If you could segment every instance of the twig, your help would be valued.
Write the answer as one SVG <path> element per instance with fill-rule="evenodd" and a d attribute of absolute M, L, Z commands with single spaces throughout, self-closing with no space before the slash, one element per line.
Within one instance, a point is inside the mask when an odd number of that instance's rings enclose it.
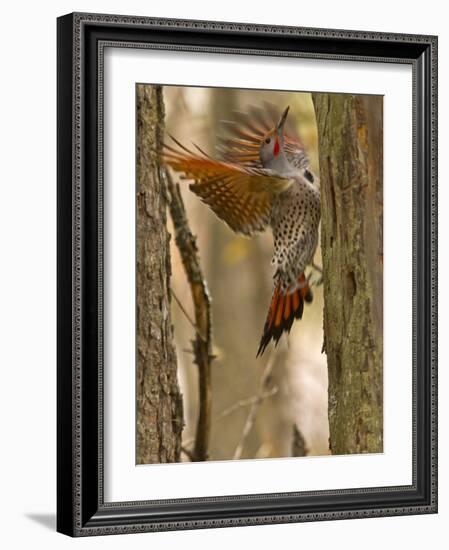
<path fill-rule="evenodd" d="M 318 266 L 314 261 L 312 261 L 311 266 L 316 270 L 322 275 L 323 275 L 323 271 L 322 267 Z"/>
<path fill-rule="evenodd" d="M 272 352 L 266 364 L 259 383 L 259 390 L 254 401 L 251 406 L 240 440 L 234 452 L 233 459 L 237 460 L 241 458 L 245 443 L 252 429 L 255 422 L 258 409 L 267 391 L 267 385 L 269 381 L 275 361 L 276 354 Z"/>
<path fill-rule="evenodd" d="M 171 293 L 182 312 L 191 325 L 195 330 L 200 338 L 205 342 L 206 342 L 206 338 L 201 334 L 197 326 L 193 320 L 192 319 L 180 300 L 177 296 L 173 288 L 171 288 Z"/>
<path fill-rule="evenodd" d="M 190 446 L 193 442 L 194 444 L 195 438 L 190 438 L 186 439 L 183 443 L 183 446 L 186 448 Z"/>
<path fill-rule="evenodd" d="M 278 387 L 276 386 L 270 390 L 261 395 L 262 396 L 256 395 L 246 399 L 241 400 L 235 403 L 222 411 L 216 418 L 217 422 L 218 421 L 234 412 L 239 409 L 254 404 L 257 400 L 261 399 L 263 400 L 268 398 L 274 395 L 278 392 Z"/>
<path fill-rule="evenodd" d="M 181 450 L 187 457 L 188 457 L 190 461 L 194 462 L 195 461 L 195 457 L 194 457 L 193 453 L 183 446 L 182 445 Z"/>
<path fill-rule="evenodd" d="M 169 209 L 175 232 L 175 240 L 180 253 L 184 269 L 190 286 L 194 308 L 195 323 L 196 337 L 192 343 L 195 361 L 198 367 L 199 395 L 199 412 L 194 447 L 192 455 L 197 462 L 207 460 L 211 423 L 211 364 L 213 357 L 211 352 L 212 346 L 212 330 L 210 300 L 205 280 L 201 269 L 196 240 L 190 229 L 183 200 L 180 192 L 179 185 L 175 185 L 169 172 L 161 167 L 161 176 L 166 183 L 166 187 L 169 195 Z"/>
<path fill-rule="evenodd" d="M 293 425 L 292 449 L 292 457 L 300 457 L 307 456 L 309 451 L 307 447 L 305 439 L 302 433 L 296 424 Z"/>

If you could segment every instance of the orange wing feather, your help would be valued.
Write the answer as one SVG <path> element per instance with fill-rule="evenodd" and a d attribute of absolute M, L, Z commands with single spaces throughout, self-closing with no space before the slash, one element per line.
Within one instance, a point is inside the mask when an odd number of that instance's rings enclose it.
<path fill-rule="evenodd" d="M 191 181 L 190 189 L 196 194 L 224 221 L 236 232 L 248 235 L 264 230 L 270 220 L 271 210 L 274 196 L 285 189 L 291 184 L 290 180 L 273 175 L 268 170 L 251 168 L 236 165 L 232 163 L 213 159 L 198 148 L 200 154 L 193 153 L 173 138 L 180 150 L 165 145 L 164 161 L 174 170 L 183 174 L 182 178 Z"/>

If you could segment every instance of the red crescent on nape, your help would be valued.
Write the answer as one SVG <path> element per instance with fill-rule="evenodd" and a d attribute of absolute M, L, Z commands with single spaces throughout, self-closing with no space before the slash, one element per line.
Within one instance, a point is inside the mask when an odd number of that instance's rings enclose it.
<path fill-rule="evenodd" d="M 274 148 L 274 149 L 273 153 L 275 157 L 276 156 L 278 155 L 280 151 L 280 147 L 278 138 L 276 137 Z"/>

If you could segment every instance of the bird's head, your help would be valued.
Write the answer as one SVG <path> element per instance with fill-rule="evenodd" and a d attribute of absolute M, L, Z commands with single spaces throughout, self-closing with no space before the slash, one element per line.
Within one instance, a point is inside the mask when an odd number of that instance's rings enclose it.
<path fill-rule="evenodd" d="M 278 122 L 274 128 L 264 135 L 260 145 L 259 154 L 262 165 L 266 168 L 278 170 L 283 166 L 286 161 L 284 146 L 284 127 L 289 109 L 289 105 L 287 107 L 283 112 Z"/>

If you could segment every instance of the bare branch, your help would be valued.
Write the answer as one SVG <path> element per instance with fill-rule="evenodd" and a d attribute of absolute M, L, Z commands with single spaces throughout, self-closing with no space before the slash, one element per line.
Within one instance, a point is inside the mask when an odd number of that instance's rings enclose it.
<path fill-rule="evenodd" d="M 193 453 L 183 446 L 181 448 L 181 452 L 185 454 L 189 459 L 189 460 L 193 462 L 195 461 L 195 457 Z"/>
<path fill-rule="evenodd" d="M 233 459 L 237 460 L 241 458 L 244 446 L 247 439 L 254 425 L 259 407 L 263 400 L 267 392 L 267 388 L 272 371 L 274 366 L 276 354 L 273 352 L 270 356 L 266 364 L 259 383 L 259 389 L 255 399 L 251 406 L 240 440 L 235 450 Z"/>
<path fill-rule="evenodd" d="M 190 438 L 189 438 L 184 441 L 183 442 L 183 446 L 186 448 L 193 444 L 196 438 L 192 437 Z"/>
<path fill-rule="evenodd" d="M 211 423 L 211 363 L 213 359 L 212 351 L 212 330 L 210 300 L 205 280 L 201 269 L 196 239 L 190 229 L 182 197 L 180 192 L 179 185 L 175 185 L 169 172 L 161 168 L 162 176 L 165 181 L 170 200 L 169 208 L 175 232 L 175 240 L 180 253 L 183 265 L 190 287 L 194 306 L 195 320 L 196 339 L 192 343 L 195 361 L 198 367 L 199 395 L 199 413 L 194 448 L 192 454 L 193 459 L 197 461 L 203 461 L 208 459 L 208 451 Z"/>
<path fill-rule="evenodd" d="M 258 395 L 253 396 L 246 399 L 240 400 L 232 405 L 223 410 L 216 418 L 217 422 L 218 421 L 231 414 L 239 409 L 247 406 L 252 405 L 256 402 L 261 399 L 263 400 L 268 398 L 274 395 L 278 392 L 278 387 L 276 386 L 271 389 L 260 396 Z"/>
<path fill-rule="evenodd" d="M 194 321 L 192 319 L 180 300 L 177 296 L 173 288 L 171 288 L 171 293 L 179 307 L 182 312 L 190 324 L 194 329 L 203 342 L 204 342 L 208 341 L 206 339 L 200 332 Z"/>

